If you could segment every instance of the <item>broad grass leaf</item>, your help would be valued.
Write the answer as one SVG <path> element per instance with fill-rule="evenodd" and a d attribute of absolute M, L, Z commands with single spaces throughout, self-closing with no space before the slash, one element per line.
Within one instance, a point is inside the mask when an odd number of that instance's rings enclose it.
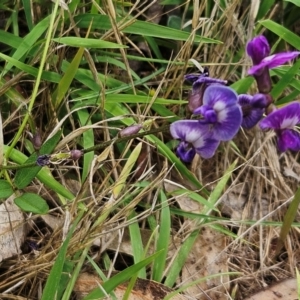
<path fill-rule="evenodd" d="M 9 197 L 13 194 L 13 190 L 11 186 L 8 181 L 4 180 L 0 180 L 0 199 L 5 199 Z"/>
<path fill-rule="evenodd" d="M 32 193 L 25 193 L 20 196 L 16 198 L 15 199 L 14 201 L 16 205 L 24 211 L 29 212 L 31 212 L 37 214 L 45 214 L 49 211 L 49 207 L 47 203 L 43 198 L 36 194 Z"/>
<path fill-rule="evenodd" d="M 22 189 L 29 185 L 31 181 L 35 178 L 37 174 L 41 169 L 43 167 L 37 166 L 32 167 L 24 168 L 17 170 L 15 177 L 14 183 L 15 185 L 18 189 Z M 40 153 L 41 155 L 46 154 L 51 154 L 51 153 L 55 148 L 59 140 L 61 135 L 61 131 L 58 131 L 54 136 L 47 141 L 41 146 Z M 26 161 L 25 164 L 30 163 L 35 163 L 38 157 L 37 153 L 33 153 Z"/>

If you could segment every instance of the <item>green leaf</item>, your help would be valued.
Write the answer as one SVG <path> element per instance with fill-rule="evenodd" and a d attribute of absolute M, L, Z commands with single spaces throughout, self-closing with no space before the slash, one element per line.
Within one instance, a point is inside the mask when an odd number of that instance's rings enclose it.
<path fill-rule="evenodd" d="M 38 166 L 33 166 L 35 167 L 30 167 L 17 170 L 15 177 L 14 183 L 15 185 L 18 189 L 22 189 L 29 185 L 31 181 L 35 178 L 38 172 L 40 171 L 42 167 Z M 42 145 L 40 151 L 40 155 L 49 154 L 51 154 L 60 139 L 61 133 L 59 130 L 57 133 Z M 37 153 L 33 153 L 26 161 L 25 164 L 30 163 L 35 163 L 38 157 Z"/>
<path fill-rule="evenodd" d="M 160 38 L 165 39 L 169 39 L 181 41 L 187 41 L 190 37 L 190 33 L 179 30 L 174 29 L 148 22 L 136 20 L 127 20 L 129 25 L 125 27 L 119 26 L 121 27 L 120 31 L 126 33 L 135 34 L 143 36 L 148 36 Z M 87 28 L 91 25 L 92 29 L 97 29 L 108 30 L 112 29 L 112 25 L 109 16 L 105 15 L 87 14 L 81 14 L 74 18 L 76 23 L 79 28 Z M 193 42 L 202 43 L 215 43 L 219 44 L 222 42 L 208 38 L 196 35 Z M 116 23 L 123 21 L 124 23 L 124 19 L 116 18 Z"/>
<path fill-rule="evenodd" d="M 53 41 L 70 46 L 76 47 L 95 48 L 112 48 L 110 49 L 119 48 L 127 48 L 129 47 L 123 45 L 106 41 L 98 39 L 85 38 L 73 37 L 63 37 L 59 38 L 54 38 Z"/>
<path fill-rule="evenodd" d="M 11 186 L 8 181 L 4 180 L 0 180 L 0 199 L 5 199 L 9 197 L 13 194 L 13 190 Z"/>
<path fill-rule="evenodd" d="M 15 199 L 14 201 L 16 205 L 22 209 L 23 211 L 30 212 L 37 214 L 45 214 L 49 211 L 49 207 L 47 203 L 43 198 L 36 194 L 32 193 L 25 193 L 20 196 L 16 198 Z"/>

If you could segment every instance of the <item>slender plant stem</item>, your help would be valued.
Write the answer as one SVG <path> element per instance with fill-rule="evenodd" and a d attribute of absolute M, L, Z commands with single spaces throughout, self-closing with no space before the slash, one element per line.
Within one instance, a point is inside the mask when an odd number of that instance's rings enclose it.
<path fill-rule="evenodd" d="M 82 153 L 87 153 L 93 151 L 102 149 L 107 147 L 111 145 L 111 144 L 124 142 L 135 138 L 141 138 L 148 135 L 167 131 L 169 130 L 169 125 L 164 125 L 164 126 L 146 131 L 131 135 L 122 137 L 116 137 L 113 139 L 106 142 L 101 143 L 89 148 L 84 149 L 83 148 Z M 9 170 L 27 168 L 37 166 L 35 162 L 33 163 L 18 165 L 0 165 L 0 170 Z"/>

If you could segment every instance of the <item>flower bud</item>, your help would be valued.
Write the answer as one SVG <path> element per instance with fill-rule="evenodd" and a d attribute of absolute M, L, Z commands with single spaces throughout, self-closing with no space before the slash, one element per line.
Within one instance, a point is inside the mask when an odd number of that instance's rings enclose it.
<path fill-rule="evenodd" d="M 83 154 L 84 153 L 80 150 L 74 149 L 76 150 L 71 150 L 70 153 L 70 158 L 75 161 L 77 161 Z"/>
<path fill-rule="evenodd" d="M 132 135 L 137 133 L 142 129 L 142 125 L 136 124 L 138 125 L 132 125 L 123 129 L 119 132 L 119 136 L 122 137 L 124 137 Z"/>

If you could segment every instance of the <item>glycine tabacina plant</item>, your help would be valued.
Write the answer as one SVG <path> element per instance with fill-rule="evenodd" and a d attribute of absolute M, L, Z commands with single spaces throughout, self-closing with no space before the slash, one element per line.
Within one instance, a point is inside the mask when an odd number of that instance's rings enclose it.
<path fill-rule="evenodd" d="M 295 126 L 300 123 L 300 103 L 295 101 L 281 108 L 277 108 L 274 104 L 270 92 L 272 88 L 272 83 L 269 70 L 296 58 L 300 53 L 299 51 L 284 52 L 270 55 L 270 47 L 266 38 L 262 35 L 254 38 L 246 46 L 247 53 L 252 59 L 253 65 L 248 71 L 249 75 L 254 77 L 257 83 L 258 93 L 254 95 L 243 94 L 239 95 L 231 88 L 226 85 L 226 81 L 209 77 L 207 69 L 201 74 L 196 74 L 186 75 L 185 79 L 192 82 L 192 90 L 189 96 L 189 102 L 188 107 L 195 118 L 177 121 L 171 124 L 170 129 L 172 137 L 179 140 L 179 145 L 177 146 L 176 153 L 181 160 L 188 163 L 191 162 L 196 154 L 205 159 L 211 158 L 215 153 L 221 141 L 231 141 L 241 128 L 250 129 L 258 124 L 261 130 L 274 130 L 277 136 L 278 147 L 281 152 L 289 150 L 296 151 L 300 151 L 300 134 L 295 130 Z"/>

